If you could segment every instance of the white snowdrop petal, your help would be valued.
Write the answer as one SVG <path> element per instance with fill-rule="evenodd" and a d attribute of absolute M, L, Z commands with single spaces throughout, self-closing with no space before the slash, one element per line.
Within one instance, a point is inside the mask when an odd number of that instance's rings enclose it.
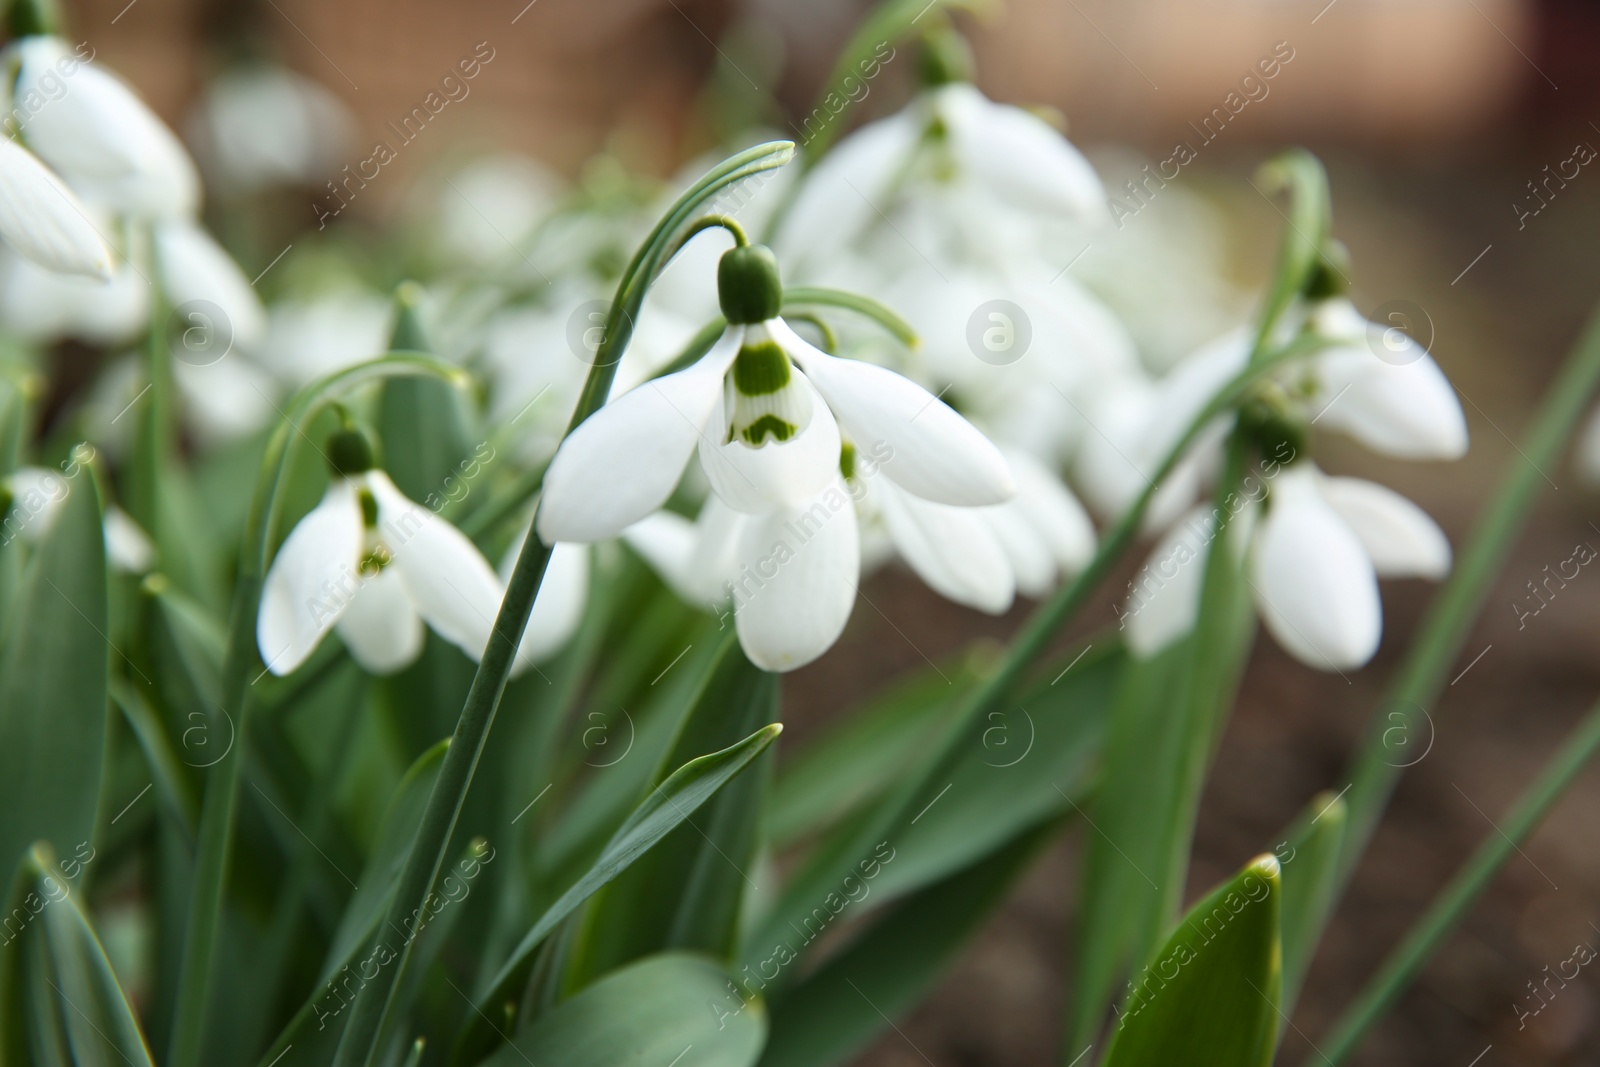
<path fill-rule="evenodd" d="M 1042 598 L 1053 587 L 1057 572 L 1056 563 L 1041 533 L 1031 522 L 1017 500 L 974 510 L 983 518 L 1003 551 L 1013 573 L 1016 591 L 1031 598 Z"/>
<path fill-rule="evenodd" d="M 1014 495 L 1013 479 L 999 448 L 944 402 L 903 376 L 875 364 L 829 356 L 803 340 L 779 318 L 765 324 L 776 340 L 799 363 L 857 447 L 878 454 L 882 444 L 891 454 L 880 463 L 884 474 L 915 495 L 934 502 L 960 506 L 975 506 L 1000 503 Z"/>
<path fill-rule="evenodd" d="M 736 510 L 757 514 L 809 500 L 838 477 L 841 446 L 839 428 L 825 401 L 797 370 L 801 385 L 812 393 L 811 421 L 788 442 L 769 440 L 760 448 L 751 448 L 736 437 L 729 441 L 725 407 L 721 403 L 714 407 L 698 445 L 701 464 L 715 494 Z"/>
<path fill-rule="evenodd" d="M 0 237 L 31 261 L 52 271 L 108 279 L 112 276 L 111 253 L 77 198 L 40 160 L 14 141 L 0 137 Z"/>
<path fill-rule="evenodd" d="M 1356 534 L 1321 495 L 1316 470 L 1306 465 L 1285 469 L 1274 482 L 1268 509 L 1256 532 L 1250 566 L 1258 605 L 1264 624 L 1281 646 L 1307 665 L 1326 670 L 1354 669 L 1367 663 L 1376 652 L 1381 635 L 1381 607 L 1374 565 Z"/>
<path fill-rule="evenodd" d="M 582 620 L 588 594 L 591 550 L 587 544 L 560 543 L 555 545 L 516 655 L 512 670 L 515 675 L 544 661 L 562 649 L 576 632 Z"/>
<path fill-rule="evenodd" d="M 106 509 L 103 525 L 107 557 L 113 568 L 132 574 L 142 574 L 153 566 L 156 556 L 156 548 L 148 535 L 136 521 L 118 506 L 112 505 Z"/>
<path fill-rule="evenodd" d="M 29 466 L 16 469 L 4 478 L 13 498 L 12 509 L 9 515 L 0 515 L 0 521 L 10 520 L 5 532 L 15 531 L 17 536 L 28 543 L 38 543 L 46 535 L 58 516 L 70 490 L 70 483 L 56 470 Z"/>
<path fill-rule="evenodd" d="M 364 477 L 378 505 L 378 536 L 393 558 L 390 566 L 398 572 L 414 607 L 431 629 L 475 659 L 482 657 L 505 591 L 491 567 L 471 541 L 452 525 L 424 506 L 407 499 L 382 471 L 373 470 Z"/>
<path fill-rule="evenodd" d="M 348 607 L 357 584 L 363 532 L 361 510 L 353 484 L 338 477 L 331 482 L 321 502 L 295 526 L 278 551 L 264 580 L 257 629 L 258 648 L 264 663 L 276 675 L 287 675 L 302 663 Z"/>
<path fill-rule="evenodd" d="M 640 556 L 682 600 L 693 603 L 697 601 L 695 580 L 691 573 L 691 560 L 696 548 L 697 537 L 696 524 L 683 516 L 667 511 L 659 511 L 626 528 L 621 535 L 626 544 Z"/>
<path fill-rule="evenodd" d="M 1129 594 L 1120 613 L 1119 627 L 1125 631 L 1128 646 L 1137 656 L 1147 659 L 1189 633 L 1195 624 L 1214 525 L 1210 507 L 1193 508 L 1167 532 L 1129 583 Z"/>
<path fill-rule="evenodd" d="M 1345 432 L 1373 450 L 1407 460 L 1448 460 L 1460 458 L 1468 449 L 1468 432 L 1462 408 L 1454 390 L 1436 362 L 1419 347 L 1409 362 L 1398 365 L 1383 361 L 1365 346 L 1333 349 L 1315 358 L 1319 389 L 1315 403 L 1318 425 Z"/>
<path fill-rule="evenodd" d="M 1049 210 L 1094 223 L 1109 222 L 1105 189 L 1091 164 L 1063 135 L 1038 116 L 1020 108 L 988 100 L 976 87 L 962 82 L 941 88 L 936 105 L 950 127 L 951 143 L 962 165 L 1003 197 L 1025 207 Z"/>
<path fill-rule="evenodd" d="M 186 413 L 202 442 L 229 441 L 248 434 L 275 420 L 279 414 L 277 396 L 281 390 L 278 382 L 253 362 L 231 355 L 208 364 L 191 363 L 177 357 L 172 364 L 174 381 L 186 404 Z"/>
<path fill-rule="evenodd" d="M 879 483 L 871 487 L 893 544 L 915 573 L 937 592 L 958 603 L 998 616 L 1009 610 L 1015 596 L 1016 582 L 1010 561 L 1000 540 L 980 510 L 933 503 L 899 490 L 896 486 Z"/>
<path fill-rule="evenodd" d="M 199 204 L 199 181 L 194 165 L 173 132 L 115 75 L 71 55 L 60 38 L 31 36 L 17 43 L 19 63 L 13 101 L 40 101 L 21 123 L 22 140 L 85 197 L 125 214 L 146 217 L 193 216 Z M 61 63 L 72 66 L 71 76 L 63 77 Z"/>
<path fill-rule="evenodd" d="M 874 219 L 894 177 L 915 148 L 926 122 L 921 108 L 913 106 L 885 119 L 870 123 L 841 140 L 807 176 L 783 220 L 773 245 L 784 263 L 817 264 L 859 234 Z"/>
<path fill-rule="evenodd" d="M 538 520 L 539 532 L 546 542 L 590 542 L 609 538 L 661 507 L 672 493 L 716 406 L 722 401 L 722 378 L 739 350 L 743 328 L 728 328 L 712 351 L 690 368 L 646 382 L 601 407 L 566 438 L 546 471 Z"/>
<path fill-rule="evenodd" d="M 362 581 L 350 603 L 336 624 L 337 632 L 356 663 L 370 673 L 381 675 L 391 674 L 411 664 L 421 654 L 424 638 L 423 622 L 411 602 L 402 579 L 393 567 L 386 567 L 373 576 Z"/>
<path fill-rule="evenodd" d="M 1027 453 L 1007 448 L 1004 453 L 1017 485 L 1017 498 L 1003 506 L 1020 510 L 1051 552 L 1056 565 L 1066 574 L 1075 574 L 1089 562 L 1095 552 L 1096 536 L 1091 519 L 1078 499 L 1054 473 Z"/>
<path fill-rule="evenodd" d="M 779 510 L 745 522 L 739 555 L 743 563 L 733 585 L 736 629 L 744 652 L 756 666 L 773 671 L 789 671 L 809 663 L 829 649 L 842 633 L 855 601 L 859 576 L 859 533 L 853 503 L 838 481 L 804 507 Z"/>
<path fill-rule="evenodd" d="M 157 261 L 167 297 L 178 310 L 190 314 L 180 342 L 199 347 L 193 361 L 205 363 L 219 358 L 229 345 L 250 349 L 266 334 L 266 314 L 259 297 L 237 264 L 201 226 L 185 218 L 161 222 L 155 229 Z M 215 305 L 223 314 L 225 321 L 214 322 L 212 310 L 204 305 Z M 185 307 L 192 302 L 199 306 Z"/>
<path fill-rule="evenodd" d="M 1452 552 L 1448 539 L 1432 518 L 1413 502 L 1384 486 L 1362 479 L 1339 477 L 1322 477 L 1320 487 L 1323 496 L 1345 521 L 1360 540 L 1380 577 L 1421 577 L 1438 580 L 1446 576 L 1451 566 Z"/>

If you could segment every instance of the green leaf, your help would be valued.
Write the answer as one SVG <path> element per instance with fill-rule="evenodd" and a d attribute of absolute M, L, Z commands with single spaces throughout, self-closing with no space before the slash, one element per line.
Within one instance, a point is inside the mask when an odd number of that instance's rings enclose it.
<path fill-rule="evenodd" d="M 548 1013 L 484 1063 L 483 1067 L 524 1067 L 529 1063 L 559 1067 L 663 1067 L 683 1061 L 696 1067 L 749 1067 L 759 1057 L 768 1027 L 760 1001 L 746 1003 L 737 996 L 727 973 L 713 961 L 691 955 L 674 953 L 654 956 L 610 975 Z"/>
<path fill-rule="evenodd" d="M 886 869 L 876 892 L 883 901 L 941 879 L 1018 836 L 1027 828 L 1086 801 L 1086 781 L 1101 759 L 1117 682 L 1127 657 L 1115 639 L 1100 638 L 1079 658 L 1077 649 L 1064 658 L 1071 669 L 1046 676 L 1046 680 L 988 713 L 978 744 L 969 746 L 940 786 L 949 786 L 892 840 L 899 858 Z"/>
<path fill-rule="evenodd" d="M 667 950 L 702 951 L 721 958 L 731 958 L 750 874 L 755 868 L 758 823 L 766 776 L 757 769 L 728 784 L 694 819 L 688 819 L 593 899 L 588 910 L 571 979 L 574 987 L 638 958 Z M 659 786 L 670 770 L 704 753 L 723 749 L 778 717 L 778 677 L 752 665 L 737 642 L 729 639 L 708 675 L 651 788 Z M 770 767 L 770 753 L 762 758 L 762 768 Z"/>
<path fill-rule="evenodd" d="M 137 1018 L 83 910 L 48 845 L 40 841 L 21 862 L 7 917 L 8 951 L 0 976 L 0 1000 L 7 1006 L 0 1022 L 6 1032 L 0 1039 L 0 1062 L 18 1066 L 39 1060 L 46 1063 L 107 1064 L 122 1062 L 139 1067 L 150 1067 L 152 1061 Z M 21 1050 L 32 1047 L 32 1058 Z"/>
<path fill-rule="evenodd" d="M 1337 882 L 1340 855 L 1345 834 L 1347 810 L 1342 798 L 1326 791 L 1315 796 L 1275 850 L 1282 868 L 1282 940 L 1284 961 L 1283 1000 L 1286 1010 L 1293 1005 L 1317 947 L 1317 935 L 1320 919 L 1330 904 Z"/>
<path fill-rule="evenodd" d="M 1269 855 L 1258 858 L 1192 908 L 1163 946 L 1135 976 L 1122 1008 L 1102 1067 L 1268 1067 L 1276 1043 L 1281 970 L 1279 927 L 1281 892 L 1278 862 Z"/>
<path fill-rule="evenodd" d="M 199 801 L 192 783 L 184 771 L 165 727 L 134 686 L 122 679 L 114 679 L 111 688 L 111 695 L 131 729 L 164 803 L 188 841 L 192 845 L 198 819 Z"/>
<path fill-rule="evenodd" d="M 816 1067 L 847 1062 L 897 1015 L 913 1006 L 934 983 L 965 942 L 1002 902 L 1041 848 L 1057 833 L 1057 819 L 1032 828 L 957 873 L 906 898 L 844 950 L 772 1003 L 772 1033 L 761 1061 L 762 1067 Z M 757 965 L 742 968 L 737 978 L 748 990 L 760 991 L 767 970 L 781 968 L 787 948 L 791 959 L 803 946 L 762 947 L 767 955 Z M 864 873 L 847 892 L 863 904 L 875 889 Z M 893 858 L 880 869 L 893 870 Z"/>
<path fill-rule="evenodd" d="M 86 464 L 74 478 L 49 535 L 38 544 L 5 628 L 0 653 L 0 870 L 12 870 L 31 843 L 42 838 L 65 852 L 90 839 L 94 825 L 104 751 L 109 665 L 107 578 L 99 496 Z"/>
<path fill-rule="evenodd" d="M 960 666 L 944 665 L 948 679 L 933 671 L 920 672 L 893 686 L 890 691 L 841 717 L 835 726 L 819 740 L 787 759 L 778 771 L 767 814 L 765 832 L 774 848 L 781 848 L 806 835 L 830 828 L 889 788 L 895 769 L 903 766 L 930 735 L 943 732 L 953 717 L 958 697 L 967 692 L 976 679 L 971 661 Z"/>
<path fill-rule="evenodd" d="M 456 466 L 472 448 L 471 433 L 461 391 L 440 380 L 409 377 L 389 379 L 383 383 L 378 404 L 378 431 L 381 444 L 379 464 L 405 496 L 432 507 L 439 506 L 463 484 Z M 419 320 L 422 291 L 415 283 L 403 283 L 395 292 L 395 323 L 390 344 L 391 349 L 433 351 Z"/>
<path fill-rule="evenodd" d="M 285 1060 L 282 1067 L 328 1061 L 342 1027 L 337 1023 L 330 1029 L 325 1021 L 312 1028 L 337 1000 L 329 995 L 329 981 L 355 959 L 359 951 L 372 939 L 398 885 L 398 877 L 436 780 L 449 739 L 439 741 L 413 764 L 397 787 L 355 892 L 345 910 L 312 993 L 259 1062 L 267 1064 L 286 1054 L 293 1045 L 301 1051 L 291 1060 Z"/>
<path fill-rule="evenodd" d="M 525 935 L 495 978 L 491 992 L 478 1000 L 478 1020 L 458 1044 L 454 1062 L 472 1062 L 472 1050 L 485 1051 L 481 1044 L 493 1038 L 478 1025 L 485 1018 L 503 1017 L 516 1008 L 521 985 L 526 979 L 540 943 L 577 907 L 675 829 L 695 811 L 754 761 L 781 732 L 781 725 L 774 722 L 727 749 L 689 761 L 648 794 L 612 838 L 593 865 L 550 906 Z"/>
<path fill-rule="evenodd" d="M 1223 531 L 1214 536 L 1203 563 L 1195 558 L 1184 565 L 1206 567 L 1197 626 L 1189 635 L 1146 660 L 1129 659 L 1107 746 L 1103 787 L 1094 807 L 1085 873 L 1084 906 L 1080 917 L 1081 947 L 1070 1009 L 1067 1048 L 1076 1049 L 1095 1042 L 1118 972 L 1152 952 L 1179 907 L 1201 790 L 1254 634 L 1253 606 L 1235 553 L 1229 549 L 1225 521 L 1233 494 L 1227 487 L 1238 483 L 1240 450 L 1230 448 L 1230 474 L 1221 480 L 1214 512 Z"/>

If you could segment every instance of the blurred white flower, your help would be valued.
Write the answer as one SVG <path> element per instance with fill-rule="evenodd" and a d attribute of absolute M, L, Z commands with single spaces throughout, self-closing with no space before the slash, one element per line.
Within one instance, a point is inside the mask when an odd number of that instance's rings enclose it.
<path fill-rule="evenodd" d="M 563 190 L 562 180 L 540 162 L 528 156 L 507 153 L 474 161 L 446 178 L 437 193 L 436 237 L 449 262 L 485 266 L 513 257 L 520 258 L 519 250 L 536 226 L 554 212 Z"/>
<path fill-rule="evenodd" d="M 163 289 L 169 304 L 182 311 L 191 303 L 199 304 L 194 313 L 204 319 L 220 309 L 225 322 L 188 323 L 213 334 L 206 344 L 228 344 L 251 350 L 265 334 L 265 312 L 253 286 L 233 260 L 202 227 L 187 218 L 160 221 L 154 226 L 155 254 Z"/>
<path fill-rule="evenodd" d="M 289 384 L 296 386 L 378 356 L 387 350 L 393 312 L 392 302 L 381 295 L 362 290 L 335 290 L 307 299 L 290 299 L 274 304 L 268 312 L 265 335 L 259 347 L 260 362 Z"/>
<path fill-rule="evenodd" d="M 591 549 L 588 545 L 563 543 L 553 546 L 548 564 L 512 666 L 514 676 L 550 658 L 566 646 L 581 624 L 588 597 Z M 531 521 L 505 553 L 499 569 L 501 583 L 508 585 L 531 527 Z"/>
<path fill-rule="evenodd" d="M 899 199 L 923 196 L 938 197 L 944 228 L 975 222 L 994 244 L 1009 250 L 1018 247 L 1010 238 L 1037 238 L 1037 228 L 1044 219 L 1093 228 L 1110 222 L 1104 189 L 1088 160 L 1056 130 L 1032 112 L 989 100 L 972 85 L 960 82 L 927 89 L 901 112 L 863 127 L 843 140 L 812 170 L 781 223 L 774 245 L 798 274 L 808 276 L 882 221 L 896 217 Z M 906 243 L 920 246 L 916 233 Z"/>
<path fill-rule="evenodd" d="M 8 139 L 0 139 L 0 237 L 19 253 L 44 269 L 71 275 L 83 275 L 102 280 L 111 278 L 112 256 L 87 213 L 71 190 L 28 150 Z"/>
<path fill-rule="evenodd" d="M 118 77 L 100 68 L 55 36 L 32 36 L 16 41 L 7 49 L 16 74 L 7 103 L 20 118 L 20 135 L 24 143 L 68 182 L 79 195 L 118 214 L 144 218 L 192 217 L 199 205 L 199 181 L 192 162 L 176 136 Z"/>
<path fill-rule="evenodd" d="M 8 332 L 29 343 L 42 344 L 68 337 L 96 345 L 113 346 L 131 341 L 141 332 L 149 316 L 150 285 L 130 262 L 119 263 L 108 281 L 49 271 L 18 255 L 0 249 L 0 316 Z"/>
<path fill-rule="evenodd" d="M 1381 577 L 1441 578 L 1450 570 L 1451 548 L 1442 531 L 1419 507 L 1387 488 L 1361 479 L 1326 476 L 1308 459 L 1286 466 L 1272 479 L 1264 503 L 1243 499 L 1225 534 L 1235 551 L 1243 552 L 1254 600 L 1268 632 L 1296 659 L 1318 669 L 1336 671 L 1361 667 L 1375 654 L 1381 637 L 1382 617 L 1377 581 Z M 1190 631 L 1195 625 L 1206 562 L 1215 536 L 1216 520 L 1210 507 L 1193 511 L 1163 539 L 1131 584 L 1132 591 L 1121 616 L 1131 649 L 1148 657 Z"/>
<path fill-rule="evenodd" d="M 283 185 L 319 185 L 341 165 L 340 154 L 354 141 L 354 122 L 343 102 L 323 85 L 292 70 L 275 66 L 253 66 L 225 71 L 209 87 L 195 115 L 191 129 L 211 172 L 222 189 L 241 192 Z"/>
<path fill-rule="evenodd" d="M 392 673 L 414 661 L 423 646 L 423 623 L 471 657 L 481 658 L 504 592 L 494 571 L 469 539 L 448 522 L 403 495 L 383 471 L 371 468 L 370 446 L 346 430 L 328 443 L 335 469 L 324 497 L 291 531 L 272 562 L 263 587 L 257 631 L 258 647 L 264 663 L 275 674 L 286 675 L 302 664 L 329 630 L 336 627 L 355 661 L 373 673 Z"/>
<path fill-rule="evenodd" d="M 0 479 L 0 497 L 6 504 L 0 511 L 0 534 L 7 543 L 15 536 L 30 544 L 38 544 L 50 533 L 75 482 L 54 469 L 21 467 Z M 106 509 L 103 521 L 103 531 L 107 560 L 114 570 L 137 574 L 149 571 L 155 560 L 155 548 L 145 531 L 117 505 L 111 504 Z"/>

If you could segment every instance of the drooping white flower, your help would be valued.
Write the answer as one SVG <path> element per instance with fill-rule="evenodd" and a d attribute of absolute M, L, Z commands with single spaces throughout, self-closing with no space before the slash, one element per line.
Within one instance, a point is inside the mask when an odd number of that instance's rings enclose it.
<path fill-rule="evenodd" d="M 354 140 L 354 120 L 339 98 L 319 83 L 285 67 L 262 65 L 227 70 L 210 85 L 191 126 L 210 174 L 225 189 L 242 192 L 279 185 L 318 185 L 342 163 L 340 156 Z"/>
<path fill-rule="evenodd" d="M 208 337 L 204 344 L 218 348 L 209 354 L 221 359 L 227 345 L 249 350 L 258 344 L 265 332 L 265 311 L 253 286 L 235 262 L 201 226 L 186 218 L 159 221 L 154 227 L 155 253 L 167 302 L 196 319 L 208 319 L 219 309 L 225 322 L 191 321 L 184 326 L 204 332 Z"/>
<path fill-rule="evenodd" d="M 272 673 L 286 675 L 303 663 L 330 629 L 336 628 L 355 661 L 373 673 L 390 673 L 410 664 L 422 650 L 423 623 L 473 658 L 482 657 L 504 592 L 494 571 L 469 539 L 429 509 L 406 498 L 372 462 L 370 447 L 358 431 L 343 431 L 328 441 L 332 479 L 321 502 L 294 527 L 275 556 L 263 586 L 257 630 L 258 649 Z"/>
<path fill-rule="evenodd" d="M 0 250 L 0 314 L 7 331 L 29 342 L 43 344 L 69 337 L 95 345 L 111 346 L 131 341 L 141 333 L 148 318 L 151 292 L 147 279 L 130 262 L 119 263 L 108 281 L 52 271 L 9 251 Z"/>
<path fill-rule="evenodd" d="M 588 598 L 591 548 L 587 545 L 563 543 L 554 546 L 512 666 L 513 677 L 545 661 L 564 648 L 574 635 L 582 621 Z M 499 579 L 508 585 L 531 528 L 531 521 L 503 556 L 499 570 Z"/>
<path fill-rule="evenodd" d="M 1336 671 L 1361 667 L 1377 652 L 1383 619 L 1377 583 L 1379 577 L 1442 578 L 1449 570 L 1452 551 L 1442 531 L 1418 506 L 1391 490 L 1366 480 L 1326 476 L 1308 459 L 1283 467 L 1271 480 L 1264 503 L 1243 498 L 1224 535 L 1235 550 L 1243 553 L 1253 597 L 1267 630 L 1294 658 L 1319 669 Z M 1129 646 L 1140 656 L 1150 656 L 1190 631 L 1195 624 L 1206 561 L 1215 539 L 1216 517 L 1209 507 L 1190 512 L 1160 543 L 1130 584 L 1131 593 L 1121 615 Z"/>
<path fill-rule="evenodd" d="M 881 472 L 897 489 L 926 502 L 970 508 L 1002 503 L 1015 491 L 1004 457 L 976 429 L 927 391 L 884 367 L 827 355 L 801 339 L 777 314 L 782 294 L 771 252 L 753 245 L 728 252 L 718 270 L 728 328 L 709 353 L 689 368 L 646 382 L 608 403 L 568 436 L 546 472 L 537 529 L 546 543 L 594 541 L 614 536 L 663 507 L 695 453 L 720 505 L 746 516 L 724 540 L 763 581 L 763 595 L 736 604 L 741 640 L 752 660 L 771 669 L 788 670 L 820 655 L 837 638 L 850 611 L 859 574 L 859 540 L 854 509 L 841 479 L 842 459 L 859 447 L 878 457 Z"/>
<path fill-rule="evenodd" d="M 1387 331 L 1365 320 L 1344 297 L 1336 297 L 1314 303 L 1304 314 L 1305 327 L 1329 346 L 1270 371 L 1268 384 L 1299 420 L 1348 435 L 1375 451 L 1407 460 L 1446 460 L 1458 458 L 1467 450 L 1467 425 L 1458 399 L 1439 366 L 1421 346 L 1398 330 Z M 1151 386 L 1124 378 L 1104 392 L 1089 417 L 1097 432 L 1085 436 L 1083 450 L 1074 458 L 1074 475 L 1094 507 L 1108 515 L 1117 515 L 1144 490 L 1163 458 L 1212 397 L 1247 364 L 1253 339 L 1242 326 L 1201 347 Z M 1161 517 L 1167 519 L 1193 497 L 1203 471 L 1213 467 L 1224 436 L 1225 419 L 1212 426 L 1161 489 Z M 1382 345 L 1387 358 L 1380 358 L 1373 346 Z"/>
<path fill-rule="evenodd" d="M 392 300 L 366 290 L 341 290 L 308 299 L 292 299 L 274 303 L 267 315 L 266 334 L 259 347 L 261 363 L 291 385 L 300 385 L 386 352 L 393 314 Z"/>
<path fill-rule="evenodd" d="M 72 191 L 30 152 L 10 139 L 0 139 L 0 238 L 32 262 L 47 270 L 105 280 L 112 276 L 111 253 L 84 208 Z"/>
<path fill-rule="evenodd" d="M 118 214 L 142 218 L 193 216 L 199 203 L 199 182 L 193 163 L 175 135 L 120 79 L 97 65 L 56 36 L 30 36 L 13 43 L 7 50 L 16 72 L 7 104 L 18 118 L 21 140 L 68 182 L 85 200 L 104 205 Z"/>
<path fill-rule="evenodd" d="M 806 276 L 814 265 L 836 259 L 840 250 L 895 210 L 891 202 L 899 193 L 940 196 L 947 224 L 966 218 L 981 218 L 993 236 L 997 227 L 1022 236 L 1043 217 L 1096 227 L 1109 220 L 1104 189 L 1090 164 L 1074 146 L 1044 120 L 1023 109 L 991 101 L 968 82 L 955 82 L 927 89 L 901 112 L 866 126 L 842 140 L 809 175 L 779 229 L 774 246 Z"/>
<path fill-rule="evenodd" d="M 0 479 L 0 543 L 8 543 L 14 538 L 36 545 L 48 535 L 76 481 L 47 468 L 21 467 Z M 107 561 L 116 570 L 136 574 L 147 572 L 155 562 L 156 550 L 148 535 L 130 516 L 115 504 L 109 504 L 104 512 L 103 529 Z"/>

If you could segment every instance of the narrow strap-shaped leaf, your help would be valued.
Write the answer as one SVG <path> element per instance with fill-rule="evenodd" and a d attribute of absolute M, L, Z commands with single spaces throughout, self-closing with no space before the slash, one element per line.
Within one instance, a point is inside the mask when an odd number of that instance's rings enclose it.
<path fill-rule="evenodd" d="M 666 1067 L 679 1061 L 701 1067 L 750 1067 L 760 1055 L 768 1024 L 760 1001 L 745 1002 L 736 994 L 728 973 L 713 961 L 692 955 L 673 953 L 653 956 L 611 974 L 548 1013 L 488 1060 L 482 1067 L 524 1067 L 529 1063 L 559 1067 Z"/>
<path fill-rule="evenodd" d="M 758 766 L 727 785 L 693 817 L 670 834 L 590 901 L 571 982 L 577 986 L 639 958 L 667 950 L 700 951 L 721 958 L 731 958 L 747 888 L 752 888 L 761 800 L 767 778 Z M 778 677 L 752 665 L 736 641 L 728 640 L 663 763 L 670 770 L 702 753 L 722 749 L 778 717 Z M 760 762 L 770 766 L 771 753 Z"/>
<path fill-rule="evenodd" d="M 136 1016 L 74 891 L 59 870 L 54 852 L 46 842 L 35 844 L 20 864 L 5 923 L 8 940 L 0 988 L 5 1004 L 0 1045 L 0 1063 L 13 1067 L 35 1062 L 89 1064 L 127 1063 L 136 1067 L 154 1067 Z"/>
<path fill-rule="evenodd" d="M 63 480 L 70 488 L 48 535 L 38 544 L 5 627 L 0 652 L 0 870 L 11 871 L 33 842 L 42 839 L 67 852 L 91 838 L 101 777 L 110 663 L 107 574 L 99 497 L 87 465 L 80 465 L 75 477 Z"/>
<path fill-rule="evenodd" d="M 1317 794 L 1275 849 L 1282 868 L 1283 898 L 1281 916 L 1284 963 L 1283 1000 L 1286 1005 L 1294 1002 L 1317 947 L 1316 928 L 1333 890 L 1348 817 L 1344 800 L 1329 791 Z"/>
<path fill-rule="evenodd" d="M 1117 973 L 1152 952 L 1176 913 L 1185 879 L 1190 842 L 1206 771 L 1255 631 L 1253 612 L 1238 560 L 1228 544 L 1226 500 L 1237 482 L 1240 459 L 1238 447 L 1232 447 L 1227 475 L 1220 482 L 1213 514 L 1217 529 L 1207 556 L 1198 618 L 1206 621 L 1179 642 L 1144 662 L 1131 660 L 1107 751 L 1104 785 L 1092 815 L 1095 832 L 1088 842 L 1078 979 L 1074 987 L 1065 1059 L 1096 1039 Z"/>
<path fill-rule="evenodd" d="M 521 984 L 526 979 L 540 943 L 577 907 L 675 829 L 726 784 L 748 767 L 782 731 L 776 722 L 762 728 L 731 747 L 690 761 L 653 789 L 612 838 L 594 864 L 551 905 L 524 936 L 498 975 L 489 994 L 478 1001 L 478 1020 L 502 1018 L 515 1009 Z M 494 1035 L 476 1024 L 464 1033 L 451 1062 L 473 1063 Z"/>
<path fill-rule="evenodd" d="M 305 1051 L 313 1040 L 311 1033 L 325 1034 L 329 1016 L 337 1017 L 345 1002 L 331 983 L 335 977 L 348 968 L 363 947 L 371 941 L 397 886 L 399 871 L 416 832 L 428 796 L 434 786 L 448 741 L 443 739 L 415 761 L 396 788 L 356 890 L 342 915 L 312 994 L 261 1058 L 263 1064 L 273 1062 L 295 1044 Z M 327 1054 L 331 1055 L 338 1027 L 325 1037 Z M 296 1063 L 313 1061 L 296 1059 Z"/>
<path fill-rule="evenodd" d="M 1543 818 L 1600 749 L 1600 706 L 1596 706 L 1566 739 L 1560 749 L 1520 797 L 1494 834 L 1487 835 L 1464 867 L 1440 893 L 1335 1025 L 1332 1038 L 1323 1043 L 1323 1058 L 1332 1065 L 1345 1061 L 1368 1031 L 1400 998 L 1422 967 L 1454 929 L 1507 862 L 1539 825 Z"/>
<path fill-rule="evenodd" d="M 1278 862 L 1270 854 L 1257 859 L 1193 907 L 1147 965 L 1135 975 L 1113 1031 L 1103 1067 L 1268 1067 L 1276 1044 L 1281 971 L 1279 928 L 1281 893 Z"/>
<path fill-rule="evenodd" d="M 968 938 L 995 911 L 1034 858 L 1059 829 L 1060 820 L 1053 819 L 1027 831 L 958 872 L 907 897 L 851 945 L 772 1003 L 772 1033 L 761 1061 L 762 1067 L 818 1067 L 847 1062 L 897 1015 L 909 1009 L 931 987 Z M 755 946 L 766 953 L 755 965 L 746 964 L 734 977 L 749 992 L 758 994 L 803 947 L 798 936 L 779 944 Z M 874 891 L 874 875 L 893 869 L 897 851 L 891 848 L 883 862 L 876 861 L 846 879 L 835 899 L 823 904 L 831 912 L 865 904 Z M 828 927 L 807 926 L 817 937 Z"/>

